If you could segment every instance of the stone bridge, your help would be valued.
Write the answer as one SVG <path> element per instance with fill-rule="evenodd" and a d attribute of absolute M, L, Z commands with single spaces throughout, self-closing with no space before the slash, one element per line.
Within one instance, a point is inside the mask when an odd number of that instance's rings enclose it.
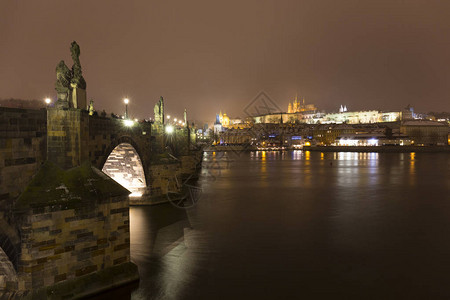
<path fill-rule="evenodd" d="M 169 190 L 176 189 L 174 177 L 181 177 L 193 172 L 199 163 L 198 155 L 194 158 L 189 151 L 190 136 L 188 127 L 178 128 L 177 157 L 167 154 L 166 147 L 169 143 L 163 132 L 163 125 L 156 125 L 149 122 L 125 122 L 121 119 L 89 115 L 88 111 L 74 108 L 51 108 L 37 110 L 0 108 L 0 294 L 6 290 L 28 290 L 36 288 L 44 283 L 49 285 L 69 279 L 67 272 L 53 270 L 54 275 L 42 270 L 36 273 L 43 258 L 36 256 L 26 259 L 25 247 L 34 248 L 37 242 L 24 242 L 33 230 L 27 231 L 23 224 L 34 228 L 33 223 L 41 218 L 54 218 L 52 207 L 33 209 L 31 215 L 19 222 L 15 208 L 17 200 L 32 189 L 35 176 L 47 161 L 67 172 L 87 162 L 96 169 L 101 170 L 130 191 L 133 195 L 146 197 L 151 201 L 159 198 L 163 199 Z M 75 276 L 82 276 L 99 270 L 95 264 L 74 271 Z M 59 244 L 49 237 L 56 231 L 60 235 L 64 227 L 47 230 L 47 236 L 42 241 L 55 243 L 49 246 L 57 248 Z M 12 274 L 23 275 L 25 271 L 29 275 L 22 286 Z M 124 214 L 125 226 L 128 226 L 128 211 Z M 87 229 L 83 227 L 78 235 L 83 234 Z M 129 239 L 129 233 L 125 232 L 125 241 Z M 98 246 L 92 246 L 93 251 L 99 251 Z M 30 275 L 35 273 L 39 275 L 39 279 Z M 44 282 L 40 278 L 52 277 Z M 117 202 L 113 196 L 111 203 Z M 123 228 L 123 220 L 118 227 Z M 46 249 L 41 244 L 38 249 Z M 40 216 L 45 211 L 48 215 Z M 102 237 L 95 242 L 103 241 Z"/>

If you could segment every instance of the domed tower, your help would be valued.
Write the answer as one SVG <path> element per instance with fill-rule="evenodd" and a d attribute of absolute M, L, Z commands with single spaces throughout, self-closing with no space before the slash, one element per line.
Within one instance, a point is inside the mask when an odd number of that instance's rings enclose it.
<path fill-rule="evenodd" d="M 222 126 L 226 126 L 225 127 L 230 125 L 230 120 L 226 113 L 224 113 L 222 119 Z"/>

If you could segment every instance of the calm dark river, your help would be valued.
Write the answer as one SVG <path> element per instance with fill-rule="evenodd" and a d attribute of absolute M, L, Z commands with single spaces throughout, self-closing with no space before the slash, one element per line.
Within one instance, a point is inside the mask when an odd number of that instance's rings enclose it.
<path fill-rule="evenodd" d="M 132 260 L 138 265 L 141 277 L 139 286 L 124 288 L 102 296 L 106 299 L 116 298 L 141 299 L 450 299 L 450 155 L 445 153 L 322 153 L 296 151 L 292 152 L 265 152 L 236 154 L 206 153 L 200 183 L 203 193 L 196 206 L 186 210 L 177 208 L 170 204 L 147 207 L 131 207 L 130 212 Z"/>

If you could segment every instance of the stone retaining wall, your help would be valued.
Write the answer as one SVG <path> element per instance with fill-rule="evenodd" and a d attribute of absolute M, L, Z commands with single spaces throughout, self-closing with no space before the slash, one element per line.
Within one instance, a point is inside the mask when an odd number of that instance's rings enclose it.
<path fill-rule="evenodd" d="M 25 216 L 21 227 L 22 237 L 22 251 L 19 263 L 19 290 L 34 290 L 44 286 L 50 286 L 63 281 L 72 280 L 85 275 L 106 269 L 113 266 L 128 262 L 130 257 L 129 212 L 127 199 L 121 196 L 108 199 L 94 206 L 67 210 L 48 207 L 30 210 Z"/>

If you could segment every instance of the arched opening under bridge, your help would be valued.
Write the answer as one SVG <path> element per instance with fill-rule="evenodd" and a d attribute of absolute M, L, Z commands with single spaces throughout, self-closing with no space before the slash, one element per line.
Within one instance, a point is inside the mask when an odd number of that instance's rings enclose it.
<path fill-rule="evenodd" d="M 102 169 L 102 171 L 127 189 L 131 192 L 130 197 L 140 197 L 144 192 L 146 188 L 146 184 L 145 175 L 142 162 L 135 148 L 130 143 L 121 143 L 112 150 L 105 163 Z"/>

